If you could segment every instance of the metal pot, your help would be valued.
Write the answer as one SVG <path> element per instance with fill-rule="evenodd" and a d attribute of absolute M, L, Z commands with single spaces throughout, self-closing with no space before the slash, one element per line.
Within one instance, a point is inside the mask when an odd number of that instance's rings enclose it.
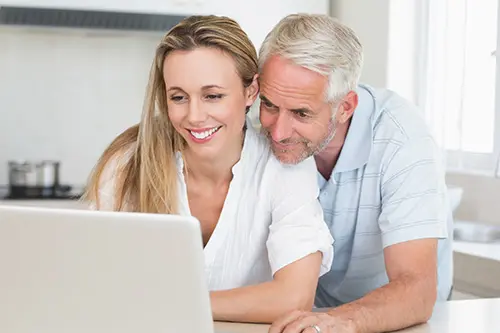
<path fill-rule="evenodd" d="M 50 188 L 56 188 L 59 184 L 59 174 L 60 162 L 56 161 L 43 161 L 35 162 L 21 161 L 23 162 L 15 161 L 8 161 L 9 171 L 9 183 L 10 187 L 27 187 Z"/>

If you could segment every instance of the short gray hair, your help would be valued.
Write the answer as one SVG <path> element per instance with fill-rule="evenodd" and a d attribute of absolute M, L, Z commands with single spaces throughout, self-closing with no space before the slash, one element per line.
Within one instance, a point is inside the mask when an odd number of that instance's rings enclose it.
<path fill-rule="evenodd" d="M 298 65 L 328 77 L 329 82 L 326 94 L 327 101 L 336 101 L 344 96 L 350 91 L 356 89 L 360 76 L 363 63 L 363 52 L 361 43 L 353 30 L 332 17 L 318 14 L 293 14 L 287 16 L 280 21 L 265 38 L 259 51 L 259 72 L 261 72 L 265 62 L 272 56 L 277 55 L 292 61 Z"/>

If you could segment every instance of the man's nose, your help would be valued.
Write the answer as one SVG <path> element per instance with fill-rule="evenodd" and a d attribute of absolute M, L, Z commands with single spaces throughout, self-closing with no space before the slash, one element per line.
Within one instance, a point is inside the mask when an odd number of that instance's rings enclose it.
<path fill-rule="evenodd" d="M 286 112 L 280 111 L 278 115 L 275 119 L 273 126 L 271 126 L 270 132 L 271 136 L 274 141 L 279 142 L 289 138 L 292 136 L 293 128 L 292 120 L 290 116 Z"/>

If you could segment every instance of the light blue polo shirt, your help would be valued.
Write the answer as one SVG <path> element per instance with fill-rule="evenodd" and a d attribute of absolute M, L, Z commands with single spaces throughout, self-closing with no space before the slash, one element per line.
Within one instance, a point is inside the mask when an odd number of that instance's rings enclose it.
<path fill-rule="evenodd" d="M 383 250 L 389 246 L 406 241 L 428 238 L 438 238 L 438 300 L 447 300 L 452 284 L 452 235 L 453 221 L 446 191 L 444 171 L 441 154 L 427 127 L 421 111 L 396 94 L 388 90 L 377 90 L 361 84 L 358 89 L 359 100 L 341 154 L 329 180 L 325 180 L 318 171 L 318 179 L 321 190 L 320 199 L 326 221 L 335 240 L 333 265 L 330 272 L 320 278 L 315 301 L 316 307 L 333 307 L 358 299 L 371 291 L 388 283 Z"/>

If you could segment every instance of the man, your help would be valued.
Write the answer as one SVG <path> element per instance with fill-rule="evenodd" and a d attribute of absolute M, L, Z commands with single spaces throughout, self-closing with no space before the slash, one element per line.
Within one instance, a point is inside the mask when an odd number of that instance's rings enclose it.
<path fill-rule="evenodd" d="M 315 306 L 328 309 L 311 313 L 297 312 L 287 314 L 272 325 L 270 332 L 300 333 L 382 332 L 400 329 L 427 321 L 431 316 L 436 300 L 446 300 L 451 292 L 452 274 L 451 217 L 439 152 L 420 112 L 408 102 L 391 91 L 374 89 L 358 83 L 362 65 L 362 47 L 353 31 L 330 17 L 318 15 L 292 15 L 283 19 L 267 36 L 260 50 L 260 73 L 261 95 L 260 121 L 277 158 L 284 163 L 297 163 L 313 155 L 318 169 L 318 179 L 321 189 L 320 198 L 326 221 L 334 238 L 335 257 L 331 271 L 319 279 Z"/>

